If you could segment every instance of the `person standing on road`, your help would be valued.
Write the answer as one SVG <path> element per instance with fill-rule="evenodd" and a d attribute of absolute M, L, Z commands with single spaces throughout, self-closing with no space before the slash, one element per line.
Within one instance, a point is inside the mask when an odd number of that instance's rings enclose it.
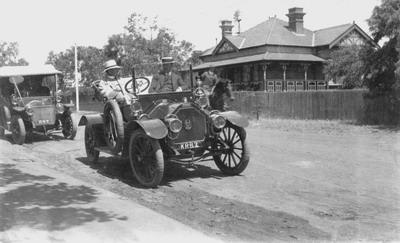
<path fill-rule="evenodd" d="M 172 57 L 163 57 L 162 60 L 162 69 L 158 74 L 154 75 L 149 92 L 174 92 L 172 91 L 180 92 L 187 88 L 181 77 L 177 74 L 173 72 L 172 67 L 175 62 L 174 61 Z"/>

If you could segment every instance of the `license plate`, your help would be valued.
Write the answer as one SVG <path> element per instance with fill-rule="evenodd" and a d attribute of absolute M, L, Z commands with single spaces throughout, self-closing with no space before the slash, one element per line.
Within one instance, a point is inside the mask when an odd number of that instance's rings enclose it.
<path fill-rule="evenodd" d="M 199 148 L 201 147 L 202 141 L 192 141 L 188 142 L 180 143 L 176 144 L 177 145 L 177 149 L 179 150 L 183 150 Z"/>

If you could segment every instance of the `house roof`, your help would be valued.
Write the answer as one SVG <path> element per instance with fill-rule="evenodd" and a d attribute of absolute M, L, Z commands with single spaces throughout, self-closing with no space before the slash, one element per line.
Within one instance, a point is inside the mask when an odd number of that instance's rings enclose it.
<path fill-rule="evenodd" d="M 234 58 L 217 61 L 204 63 L 193 67 L 193 70 L 197 70 L 209 68 L 211 64 L 211 66 L 216 67 L 230 65 L 240 64 L 245 63 L 249 63 L 259 61 L 296 61 L 319 62 L 324 62 L 325 60 L 314 55 L 310 54 L 283 53 L 273 53 L 267 52 L 265 53 L 259 54 Z"/>
<path fill-rule="evenodd" d="M 303 34 L 299 34 L 289 30 L 288 27 L 288 22 L 282 20 L 275 17 L 273 17 L 245 31 L 238 35 L 226 36 L 223 38 L 219 44 L 203 52 L 201 56 L 205 56 L 213 54 L 222 42 L 228 41 L 238 49 L 248 48 L 257 46 L 268 45 L 298 46 L 305 47 L 315 47 L 319 46 L 330 45 L 350 30 L 355 29 L 365 38 L 371 43 L 373 43 L 371 38 L 359 27 L 355 23 L 340 25 L 314 31 L 304 28 Z"/>

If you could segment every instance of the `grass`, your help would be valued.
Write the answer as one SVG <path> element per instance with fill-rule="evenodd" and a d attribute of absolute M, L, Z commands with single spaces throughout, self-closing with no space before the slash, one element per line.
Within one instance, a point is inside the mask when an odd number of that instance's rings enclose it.
<path fill-rule="evenodd" d="M 368 133 L 387 132 L 397 132 L 400 130 L 399 127 L 387 127 L 375 126 L 359 125 L 354 122 L 350 121 L 328 120 L 299 120 L 289 119 L 267 118 L 262 118 L 258 120 L 250 120 L 250 128 L 259 128 L 293 132 L 321 133 L 328 134 Z"/>

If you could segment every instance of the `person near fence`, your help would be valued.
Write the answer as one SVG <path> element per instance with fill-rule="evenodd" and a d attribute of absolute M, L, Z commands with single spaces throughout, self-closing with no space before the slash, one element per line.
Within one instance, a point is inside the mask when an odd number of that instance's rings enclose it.
<path fill-rule="evenodd" d="M 163 57 L 162 60 L 162 70 L 157 74 L 153 76 L 152 82 L 150 87 L 149 92 L 174 92 L 174 91 L 178 92 L 182 91 L 187 88 L 186 87 L 186 86 L 182 79 L 180 75 L 176 74 L 172 69 L 174 63 L 175 63 L 172 57 Z"/>
<path fill-rule="evenodd" d="M 210 65 L 207 71 L 204 72 L 201 76 L 202 86 L 206 91 L 211 92 L 212 87 L 214 87 L 219 79 L 217 75 L 214 71 L 215 71 L 214 67 L 211 65 Z"/>

